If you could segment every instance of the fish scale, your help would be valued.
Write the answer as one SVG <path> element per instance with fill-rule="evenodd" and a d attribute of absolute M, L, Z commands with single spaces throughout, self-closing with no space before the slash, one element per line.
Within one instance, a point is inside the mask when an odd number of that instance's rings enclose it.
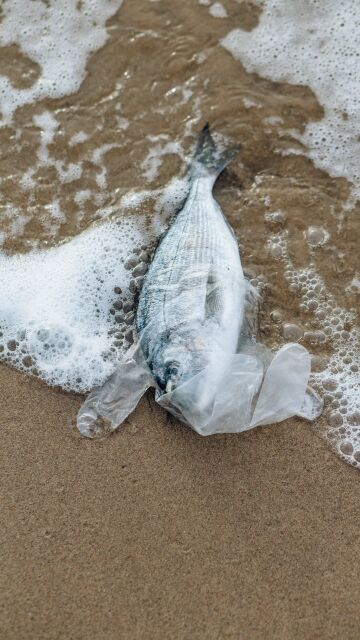
<path fill-rule="evenodd" d="M 148 387 L 155 386 L 155 400 L 168 411 L 203 435 L 226 432 L 236 432 L 296 415 L 312 419 L 321 412 L 321 402 L 307 385 L 310 371 L 310 354 L 299 344 L 286 344 L 272 359 L 246 330 L 245 307 L 250 304 L 249 287 L 243 274 L 237 241 L 219 206 L 212 196 L 212 189 L 216 178 L 237 150 L 219 152 L 210 134 L 209 127 L 205 126 L 200 136 L 192 165 L 190 192 L 184 207 L 174 220 L 159 244 L 143 283 L 136 318 L 137 338 L 127 357 L 104 385 L 90 394 L 79 412 L 78 426 L 83 435 L 101 434 L 104 428 L 114 429 L 126 419 Z"/>
<path fill-rule="evenodd" d="M 195 281 L 198 286 L 189 291 L 189 297 L 193 299 L 192 317 L 196 307 L 200 316 L 205 316 L 207 284 L 209 272 L 217 274 L 224 290 L 232 284 L 232 278 L 227 278 L 219 271 L 226 269 L 227 262 L 232 266 L 231 275 L 235 272 L 238 280 L 241 270 L 237 245 L 220 209 L 212 197 L 213 176 L 202 176 L 194 181 L 186 204 L 162 241 L 157 250 L 144 284 L 139 305 L 137 326 L 139 332 L 155 317 L 164 319 L 164 325 L 168 325 L 166 319 L 167 311 L 171 310 L 172 302 L 175 298 L 184 293 L 184 286 L 191 287 L 191 282 Z M 171 325 L 179 319 L 172 318 Z M 187 317 L 182 317 L 180 321 L 185 322 Z M 158 330 L 163 330 L 162 326 L 158 325 Z M 201 269 L 201 276 L 196 276 Z"/>
<path fill-rule="evenodd" d="M 234 154 L 234 150 L 219 153 L 206 127 L 201 135 L 192 166 L 190 192 L 184 207 L 172 223 L 157 249 L 143 284 L 137 314 L 136 325 L 143 353 L 156 380 L 160 387 L 169 389 L 169 379 L 175 376 L 183 381 L 195 375 L 216 359 L 218 353 L 235 353 L 243 317 L 245 291 L 246 285 L 242 270 L 237 241 L 219 206 L 212 196 L 213 185 L 218 175 Z"/>

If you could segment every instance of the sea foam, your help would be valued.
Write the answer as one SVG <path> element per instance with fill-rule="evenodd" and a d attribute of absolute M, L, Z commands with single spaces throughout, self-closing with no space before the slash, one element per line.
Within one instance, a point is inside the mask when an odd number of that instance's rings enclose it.
<path fill-rule="evenodd" d="M 359 62 L 360 36 L 360 12 L 357 0 L 342 2 L 334 0 L 314 0 L 290 2 L 286 0 L 254 0 L 262 9 L 258 25 L 251 33 L 235 28 L 222 41 L 222 45 L 241 61 L 248 72 L 254 72 L 270 80 L 310 86 L 325 111 L 321 120 L 307 124 L 303 133 L 291 131 L 291 135 L 304 143 L 307 154 L 317 166 L 334 176 L 345 177 L 351 182 L 354 197 L 360 197 L 360 110 L 358 97 L 360 90 Z M 358 321 L 356 310 L 340 307 L 313 264 L 300 270 L 295 267 L 288 254 L 286 233 L 282 232 L 269 237 L 268 247 L 271 257 L 284 263 L 284 274 L 291 292 L 302 299 L 300 307 L 305 313 L 313 315 L 312 324 L 314 330 L 304 331 L 294 325 L 284 326 L 283 331 L 298 329 L 298 337 L 310 347 L 320 345 L 327 347 L 330 354 L 323 358 L 314 359 L 313 383 L 324 398 L 325 404 L 324 416 L 327 424 L 323 432 L 339 455 L 351 464 L 360 468 L 360 369 Z M 320 226 L 311 226 L 303 233 L 311 251 L 329 242 L 331 234 Z M 357 273 L 352 280 L 344 289 L 350 292 L 356 291 Z M 291 154 L 300 150 L 289 150 Z"/>
<path fill-rule="evenodd" d="M 324 116 L 320 121 L 307 124 L 304 134 L 298 136 L 308 149 L 308 154 L 317 166 L 327 171 L 330 175 L 346 177 L 354 186 L 355 195 L 360 196 L 360 143 L 359 139 L 360 121 L 360 109 L 358 97 L 360 92 L 359 56 L 360 46 L 360 12 L 357 0 L 342 2 L 335 0 L 314 0 L 289 2 L 289 0 L 255 0 L 262 8 L 258 26 L 251 32 L 235 29 L 222 40 L 222 45 L 241 61 L 247 71 L 256 73 L 271 80 L 303 85 L 311 87 L 324 109 Z"/>
<path fill-rule="evenodd" d="M 0 125 L 9 123 L 15 110 L 19 107 L 46 98 L 58 98 L 76 92 L 85 76 L 86 65 L 90 55 L 103 46 L 107 38 L 106 22 L 121 6 L 123 0 L 84 0 L 80 3 L 76 0 L 31 0 L 4 0 L 1 6 L 2 12 L 0 26 L 0 47 L 17 44 L 24 55 L 39 66 L 40 73 L 33 85 L 27 88 L 15 87 L 6 75 L 0 75 L 0 110 L 2 117 Z"/>
<path fill-rule="evenodd" d="M 103 382 L 114 370 L 116 362 L 132 341 L 132 328 L 136 293 L 141 283 L 141 277 L 146 271 L 149 254 L 147 250 L 152 235 L 145 229 L 144 219 L 137 215 L 136 219 L 125 218 L 118 222 L 107 221 L 84 232 L 67 243 L 45 251 L 15 256 L 0 255 L 0 268 L 2 276 L 0 282 L 0 358 L 24 371 L 37 375 L 50 385 L 58 385 L 67 390 L 86 391 Z"/>
<path fill-rule="evenodd" d="M 309 348 L 319 345 L 331 347 L 331 353 L 325 357 L 314 359 L 314 364 L 311 381 L 324 399 L 325 406 L 324 413 L 327 425 L 323 432 L 338 455 L 351 464 L 360 468 L 360 371 L 359 334 L 355 309 L 346 309 L 339 306 L 335 299 L 327 289 L 323 280 L 312 263 L 306 268 L 296 268 L 289 257 L 286 232 L 280 232 L 269 237 L 268 242 L 268 249 L 275 259 L 283 262 L 285 269 L 284 274 L 291 292 L 300 296 L 302 310 L 313 316 L 313 329 L 291 336 L 296 340 L 302 339 Z"/>
<path fill-rule="evenodd" d="M 166 227 L 166 223 L 180 206 L 188 192 L 187 178 L 171 180 L 163 189 L 127 193 L 117 204 L 116 210 L 123 215 L 108 219 L 111 212 L 99 209 L 98 214 L 104 220 L 59 246 L 39 251 L 35 250 L 25 255 L 7 255 L 0 252 L 0 359 L 27 373 L 36 375 L 50 385 L 61 386 L 64 390 L 84 392 L 105 381 L 132 342 L 137 297 L 156 240 Z M 144 200 L 157 198 L 150 220 L 137 210 Z M 61 211 L 55 202 L 54 215 L 61 216 Z M 80 192 L 79 199 L 86 198 L 88 194 Z"/>

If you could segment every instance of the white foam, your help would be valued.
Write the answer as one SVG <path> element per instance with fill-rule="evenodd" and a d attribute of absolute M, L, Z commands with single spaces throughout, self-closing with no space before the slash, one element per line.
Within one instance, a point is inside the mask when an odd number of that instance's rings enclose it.
<path fill-rule="evenodd" d="M 262 105 L 258 102 L 250 98 L 246 97 L 245 97 L 241 99 L 246 109 L 256 108 L 260 108 L 261 106 Z"/>
<path fill-rule="evenodd" d="M 39 114 L 35 115 L 33 119 L 34 123 L 41 131 L 41 140 L 39 149 L 37 153 L 40 160 L 44 154 L 47 160 L 48 157 L 47 146 L 52 143 L 54 139 L 55 133 L 59 126 L 59 124 L 55 117 L 53 113 L 46 110 Z"/>
<path fill-rule="evenodd" d="M 116 119 L 117 127 L 122 130 L 126 130 L 129 126 L 129 124 L 130 124 L 128 119 L 120 116 L 117 116 Z"/>
<path fill-rule="evenodd" d="M 82 163 L 69 163 L 66 165 L 63 161 L 57 160 L 50 155 L 48 147 L 54 140 L 59 124 L 54 115 L 50 112 L 45 110 L 41 114 L 35 115 L 33 119 L 34 123 L 40 130 L 40 142 L 37 151 L 37 164 L 28 171 L 23 178 L 22 184 L 25 189 L 31 188 L 34 184 L 33 176 L 40 167 L 47 166 L 55 168 L 59 179 L 62 183 L 68 183 L 80 178 L 82 174 Z"/>
<path fill-rule="evenodd" d="M 84 142 L 88 139 L 88 135 L 83 131 L 79 131 L 72 136 L 69 141 L 69 145 L 70 147 L 75 146 Z"/>
<path fill-rule="evenodd" d="M 324 398 L 326 407 L 324 413 L 328 425 L 324 434 L 341 457 L 351 464 L 360 468 L 360 366 L 358 318 L 355 310 L 349 310 L 339 307 L 320 276 L 312 264 L 308 268 L 296 269 L 288 254 L 287 247 L 287 232 L 279 232 L 268 239 L 268 249 L 274 258 L 283 262 L 285 267 L 285 276 L 291 292 L 301 297 L 301 310 L 313 315 L 312 328 L 304 332 L 304 340 L 307 345 L 327 345 L 331 353 L 323 362 L 321 369 L 313 371 L 311 382 Z"/>
<path fill-rule="evenodd" d="M 77 236 L 67 243 L 44 251 L 34 251 L 26 255 L 8 256 L 0 253 L 0 334 L 0 358 L 29 373 L 36 371 L 47 384 L 58 385 L 67 390 L 86 391 L 103 382 L 112 372 L 123 351 L 130 344 L 133 325 L 132 313 L 128 313 L 122 318 L 112 305 L 114 301 L 131 304 L 140 282 L 137 273 L 132 274 L 133 266 L 144 262 L 143 253 L 165 229 L 165 224 L 180 207 L 188 192 L 188 179 L 173 178 L 163 189 L 129 192 L 109 207 L 100 208 L 97 212 L 99 218 L 106 218 L 125 209 L 138 209 L 145 199 L 155 200 L 151 220 L 137 210 L 136 216 L 126 216 L 114 221 L 106 220 Z M 54 199 L 47 207 L 49 226 L 55 229 L 65 220 L 58 200 Z M 29 220 L 14 207 L 2 211 L 14 233 Z M 89 189 L 77 191 L 76 202 L 80 206 L 93 194 Z M 104 152 L 114 146 L 100 147 L 93 160 L 101 164 Z M 122 291 L 120 298 L 113 291 L 118 286 Z"/>
<path fill-rule="evenodd" d="M 2 11 L 0 26 L 0 46 L 4 47 L 16 43 L 20 48 L 23 54 L 39 65 L 41 74 L 31 87 L 22 89 L 14 86 L 6 76 L 0 74 L 0 110 L 3 119 L 0 124 L 9 123 L 16 108 L 46 98 L 57 98 L 77 92 L 85 76 L 86 65 L 90 55 L 103 46 L 107 38 L 106 22 L 121 6 L 123 0 L 84 0 L 80 3 L 76 0 L 31 0 L 3 0 L 1 7 Z"/>
<path fill-rule="evenodd" d="M 30 167 L 29 169 L 25 171 L 20 180 L 21 187 L 25 190 L 29 191 L 30 190 L 34 187 L 36 183 L 33 177 L 34 173 L 35 173 L 35 169 Z"/>
<path fill-rule="evenodd" d="M 309 245 L 313 247 L 321 246 L 327 243 L 330 239 L 330 233 L 325 228 L 317 226 L 310 226 L 304 233 L 306 239 Z"/>
<path fill-rule="evenodd" d="M 85 391 L 102 382 L 111 374 L 122 351 L 127 346 L 120 344 L 116 333 L 131 330 L 132 317 L 118 322 L 112 305 L 114 301 L 130 298 L 129 283 L 133 278 L 131 269 L 127 268 L 126 262 L 130 255 L 135 265 L 141 261 L 141 247 L 149 242 L 152 233 L 145 231 L 144 219 L 137 216 L 136 220 L 124 219 L 121 223 L 106 222 L 87 231 L 67 243 L 48 250 L 17 256 L 0 255 L 0 265 L 2 276 L 0 283 L 0 358 L 27 372 L 32 372 L 35 367 L 39 376 L 48 384 L 59 385 L 68 390 Z M 113 291 L 117 287 L 122 288 L 122 296 L 118 295 Z"/>
<path fill-rule="evenodd" d="M 219 2 L 215 2 L 210 6 L 209 11 L 209 12 L 213 17 L 218 18 L 224 18 L 228 17 L 228 14 L 224 6 Z"/>
<path fill-rule="evenodd" d="M 360 6 L 357 0 L 347 0 L 343 3 L 336 0 L 310 0 L 306 2 L 283 0 L 256 0 L 262 8 L 258 26 L 250 32 L 236 29 L 229 33 L 222 41 L 223 46 L 242 62 L 247 70 L 273 80 L 310 86 L 324 109 L 324 117 L 318 122 L 309 123 L 302 135 L 296 134 L 308 148 L 308 153 L 317 166 L 325 170 L 332 176 L 343 176 L 353 183 L 355 194 L 360 195 L 360 143 L 359 139 L 360 121 L 360 105 L 358 97 L 360 92 L 359 56 L 360 44 Z"/>
<path fill-rule="evenodd" d="M 164 188 L 150 190 L 134 191 L 128 191 L 121 199 L 120 204 L 120 208 L 133 209 L 138 209 L 142 203 L 151 198 L 156 199 L 153 223 L 160 234 L 165 221 L 166 223 L 181 207 L 188 193 L 189 188 L 188 177 L 184 176 L 183 178 L 175 178 L 171 179 Z"/>
<path fill-rule="evenodd" d="M 91 198 L 92 193 L 90 189 L 82 189 L 84 190 L 80 190 L 75 194 L 74 199 L 77 204 L 81 205 L 85 202 Z"/>
<path fill-rule="evenodd" d="M 158 174 L 159 169 L 161 166 L 163 157 L 170 154 L 178 155 L 184 159 L 184 155 L 181 146 L 178 142 L 169 141 L 164 144 L 158 143 L 151 147 L 148 152 L 146 157 L 140 166 L 143 170 L 143 175 L 146 180 L 150 182 L 154 180 Z"/>
<path fill-rule="evenodd" d="M 358 294 L 360 294 L 360 273 L 356 273 L 352 280 L 346 289 L 349 293 Z"/>
<path fill-rule="evenodd" d="M 22 210 L 17 207 L 9 205 L 2 205 L 0 208 L 2 220 L 2 224 L 6 225 L 6 229 L 2 231 L 2 239 L 3 243 L 6 239 L 16 237 L 24 232 L 25 227 L 29 221 L 29 216 Z"/>
<path fill-rule="evenodd" d="M 69 163 L 66 167 L 61 161 L 57 161 L 55 164 L 60 181 L 64 183 L 68 183 L 77 180 L 81 177 L 82 173 L 82 163 Z"/>
<path fill-rule="evenodd" d="M 116 143 L 106 143 L 97 148 L 92 154 L 91 157 L 92 162 L 100 167 L 100 171 L 96 174 L 96 183 L 100 189 L 106 189 L 107 185 L 107 172 L 106 168 L 104 164 L 104 157 L 107 152 L 115 148 L 120 148 L 120 145 Z"/>
<path fill-rule="evenodd" d="M 66 217 L 64 213 L 61 208 L 60 203 L 58 199 L 55 199 L 47 207 L 48 212 L 50 213 L 50 217 L 55 220 L 61 223 L 66 221 Z"/>

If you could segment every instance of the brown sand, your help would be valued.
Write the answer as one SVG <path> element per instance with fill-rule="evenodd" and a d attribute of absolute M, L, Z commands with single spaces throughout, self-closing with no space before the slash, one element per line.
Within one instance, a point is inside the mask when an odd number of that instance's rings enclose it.
<path fill-rule="evenodd" d="M 309 424 L 296 420 L 243 434 L 202 439 L 166 416 L 148 395 L 120 431 L 102 442 L 82 440 L 74 425 L 81 399 L 46 387 L 41 382 L 0 365 L 2 397 L 1 416 L 0 640 L 224 639 L 245 640 L 359 639 L 359 565 L 360 473 L 338 460 Z M 118 143 L 104 155 L 108 183 L 102 205 L 116 208 L 119 197 L 131 189 L 157 188 L 186 171 L 178 156 L 168 155 L 153 183 L 146 185 L 141 168 L 150 147 L 146 135 L 167 135 L 170 140 L 183 140 L 186 126 L 193 122 L 193 134 L 208 118 L 215 129 L 244 144 L 241 157 L 218 182 L 215 193 L 239 238 L 243 262 L 249 273 L 267 276 L 261 323 L 262 338 L 274 347 L 284 342 L 280 326 L 271 322 L 271 311 L 280 310 L 284 321 L 300 323 L 305 329 L 318 329 L 314 318 L 300 310 L 298 296 L 289 294 L 281 266 L 264 249 L 269 230 L 263 220 L 269 194 L 272 209 L 285 211 L 291 257 L 297 266 L 307 265 L 311 259 L 339 304 L 354 307 L 359 301 L 344 295 L 344 287 L 358 267 L 359 225 L 355 214 L 347 213 L 339 232 L 336 216 L 350 192 L 346 180 L 332 180 L 301 155 L 283 156 L 277 150 L 299 145 L 287 130 L 304 128 L 308 121 L 321 118 L 322 109 L 309 89 L 268 82 L 246 71 L 217 43 L 232 27 L 254 28 L 258 12 L 247 2 L 224 1 L 230 17 L 224 20 L 210 19 L 207 9 L 192 0 L 153 2 L 125 0 L 120 12 L 109 21 L 110 39 L 89 63 L 88 74 L 78 94 L 56 101 L 46 101 L 17 110 L 15 122 L 21 135 L 14 146 L 15 130 L 7 126 L 0 130 L 1 147 L 7 150 L 0 162 L 2 203 L 20 207 L 29 220 L 16 236 L 10 234 L 5 247 L 8 251 L 27 250 L 34 240 L 53 244 L 77 233 L 98 216 L 96 174 L 100 171 L 90 156 L 101 144 Z M 34 176 L 35 186 L 27 192 L 20 185 L 21 176 L 35 163 L 40 133 L 31 118 L 46 108 L 54 113 L 60 125 L 50 149 L 52 157 L 65 163 L 83 161 L 82 179 L 60 184 L 53 167 L 39 167 Z M 303 232 L 311 224 L 322 224 L 331 232 L 332 246 L 310 256 Z M 50 236 L 45 208 L 57 197 L 67 220 Z M 70 136 L 82 129 L 90 136 L 82 146 L 69 147 Z M 92 196 L 80 207 L 74 198 L 79 189 L 90 189 Z M 14 72 L 13 51 L 2 52 L 9 76 Z M 121 101 L 121 115 L 130 122 L 125 132 L 119 128 L 116 109 Z M 181 102 L 181 86 L 193 90 L 191 102 Z M 331 345 L 310 347 L 321 357 L 331 351 Z M 264 121 L 275 116 L 283 118 L 281 129 Z M 7 232 L 12 218 L 1 216 L 0 230 Z M 196 98 L 202 111 L 200 121 L 195 120 Z M 207 57 L 200 65 L 195 55 L 205 51 Z M 153 203 L 145 202 L 141 208 L 151 214 Z M 17 70 L 27 63 L 18 56 Z M 37 71 L 29 65 L 30 81 Z"/>
<path fill-rule="evenodd" d="M 148 395 L 120 432 L 100 443 L 81 439 L 74 426 L 79 399 L 44 387 L 41 383 L 1 366 L 2 409 L 1 484 L 1 593 L 0 626 L 3 640 L 91 640 L 176 638 L 181 639 L 346 639 L 359 639 L 359 562 L 360 474 L 337 459 L 307 424 L 299 420 L 238 435 L 204 439 L 168 419 Z"/>

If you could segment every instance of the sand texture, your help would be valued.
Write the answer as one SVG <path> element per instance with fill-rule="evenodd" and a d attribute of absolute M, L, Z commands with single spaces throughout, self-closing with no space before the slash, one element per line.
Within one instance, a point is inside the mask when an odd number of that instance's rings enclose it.
<path fill-rule="evenodd" d="M 338 460 L 305 422 L 295 421 L 242 434 L 204 439 L 172 421 L 146 396 L 123 430 L 100 443 L 80 438 L 73 423 L 79 403 L 78 398 L 45 388 L 42 384 L 2 367 L 1 519 L 0 628 L 5 640 L 68 640 L 163 639 L 224 639 L 355 639 L 359 637 L 359 561 L 360 478 L 357 472 Z"/>

